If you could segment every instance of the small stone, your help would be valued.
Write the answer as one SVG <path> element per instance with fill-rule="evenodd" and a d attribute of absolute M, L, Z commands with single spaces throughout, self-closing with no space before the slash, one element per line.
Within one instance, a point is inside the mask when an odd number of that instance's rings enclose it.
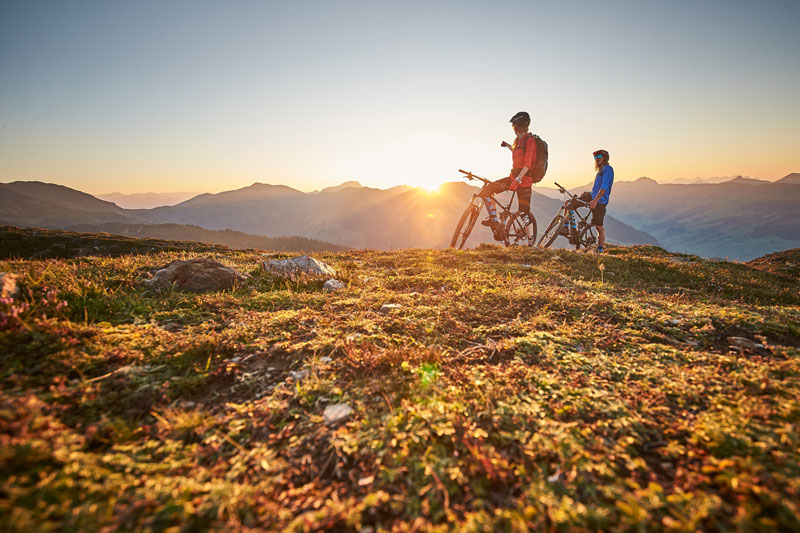
<path fill-rule="evenodd" d="M 353 409 L 348 404 L 340 403 L 336 404 L 328 405 L 323 412 L 324 423 L 329 426 L 333 426 L 343 422 L 349 418 L 353 414 Z"/>
<path fill-rule="evenodd" d="M 328 279 L 323 285 L 323 291 L 328 292 L 332 292 L 346 288 L 345 285 L 342 281 L 334 279 Z"/>
<path fill-rule="evenodd" d="M 291 370 L 290 375 L 294 380 L 298 381 L 308 376 L 310 372 L 309 371 L 308 369 L 301 369 L 303 370 L 296 371 L 292 371 Z"/>
<path fill-rule="evenodd" d="M 14 273 L 0 273 L 0 297 L 6 298 L 10 298 L 15 296 L 18 292 L 18 288 L 16 283 L 17 277 Z"/>
<path fill-rule="evenodd" d="M 321 358 L 320 357 L 320 362 L 323 363 L 328 363 L 333 361 L 332 358 L 326 356 Z"/>
<path fill-rule="evenodd" d="M 379 312 L 386 314 L 399 309 L 402 307 L 400 304 L 393 303 L 391 304 L 385 304 L 380 307 Z"/>
<path fill-rule="evenodd" d="M 746 338 L 740 337 L 728 337 L 727 339 L 732 347 L 737 348 L 741 350 L 752 350 L 757 348 L 756 343 Z"/>

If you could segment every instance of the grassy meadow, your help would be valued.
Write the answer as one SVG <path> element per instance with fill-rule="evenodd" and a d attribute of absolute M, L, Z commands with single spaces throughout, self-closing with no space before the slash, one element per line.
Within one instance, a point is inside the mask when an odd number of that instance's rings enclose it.
<path fill-rule="evenodd" d="M 800 284 L 795 276 L 756 269 L 751 265 L 670 254 L 657 247 L 612 247 L 606 255 L 487 246 L 474 250 L 355 251 L 314 255 L 337 269 L 346 289 L 325 293 L 320 279 L 279 279 L 259 269 L 262 252 L 209 249 L 158 249 L 148 248 L 115 257 L 0 260 L 0 271 L 18 274 L 19 297 L 0 300 L 0 526 L 3 531 L 422 531 L 646 531 L 800 531 Z M 203 294 L 148 291 L 141 281 L 173 259 L 211 257 L 253 277 L 236 290 Z M 331 428 L 322 421 L 326 405 L 347 403 L 354 410 L 347 422 Z"/>

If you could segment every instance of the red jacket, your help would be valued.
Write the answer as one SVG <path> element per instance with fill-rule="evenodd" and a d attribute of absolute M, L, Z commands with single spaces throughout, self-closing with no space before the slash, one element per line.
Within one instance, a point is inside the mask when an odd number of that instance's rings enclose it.
<path fill-rule="evenodd" d="M 516 140 L 512 148 L 512 161 L 513 167 L 511 171 L 511 178 L 515 179 L 523 167 L 528 167 L 528 171 L 521 181 L 520 186 L 525 187 L 530 187 L 533 183 L 532 177 L 528 175 L 532 171 L 536 156 L 537 144 L 532 134 L 528 133 L 521 139 Z"/>

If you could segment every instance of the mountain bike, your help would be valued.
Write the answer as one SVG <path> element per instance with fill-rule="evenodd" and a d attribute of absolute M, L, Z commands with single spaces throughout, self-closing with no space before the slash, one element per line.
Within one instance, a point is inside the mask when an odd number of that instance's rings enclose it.
<path fill-rule="evenodd" d="M 555 183 L 561 193 L 568 196 L 564 203 L 543 233 L 537 245 L 540 248 L 548 248 L 553 244 L 559 235 L 566 237 L 576 250 L 582 247 L 588 251 L 595 249 L 598 241 L 594 226 L 588 221 L 591 211 L 588 207 L 588 201 L 572 194 L 559 184 Z"/>
<path fill-rule="evenodd" d="M 469 204 L 461 216 L 458 222 L 450 243 L 451 247 L 462 249 L 467 239 L 471 233 L 484 205 L 491 218 L 490 206 L 485 202 L 489 197 L 500 208 L 499 217 L 503 235 L 502 241 L 505 246 L 525 245 L 532 246 L 535 242 L 537 234 L 537 227 L 535 218 L 531 214 L 531 238 L 526 233 L 525 226 L 522 216 L 522 212 L 511 212 L 511 206 L 517 191 L 513 191 L 511 198 L 505 205 L 494 197 L 494 193 L 487 194 L 486 190 L 493 182 L 463 170 L 458 170 L 470 180 L 477 180 L 484 183 L 482 189 L 474 194 Z"/>

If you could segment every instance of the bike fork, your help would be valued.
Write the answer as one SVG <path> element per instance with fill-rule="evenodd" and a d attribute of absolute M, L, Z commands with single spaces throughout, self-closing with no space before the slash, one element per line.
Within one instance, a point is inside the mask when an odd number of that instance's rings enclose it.
<path fill-rule="evenodd" d="M 568 213 L 564 220 L 562 226 L 565 231 L 570 237 L 577 234 L 577 226 L 574 211 L 570 209 Z"/>
<path fill-rule="evenodd" d="M 494 201 L 490 198 L 486 198 L 485 203 L 486 207 L 491 219 L 496 222 L 500 222 L 497 212 L 496 206 Z"/>

